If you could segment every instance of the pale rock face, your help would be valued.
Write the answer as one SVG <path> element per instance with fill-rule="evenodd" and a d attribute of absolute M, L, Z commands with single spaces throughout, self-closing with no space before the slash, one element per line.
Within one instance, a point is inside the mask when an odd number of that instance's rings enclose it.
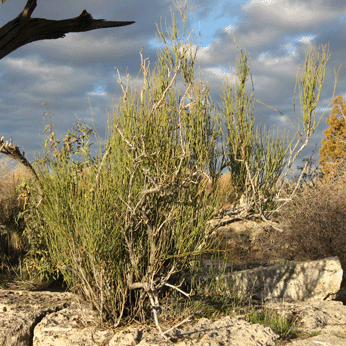
<path fill-rule="evenodd" d="M 103 330 L 97 326 L 98 317 L 95 311 L 84 301 L 76 295 L 66 292 L 34 292 L 22 291 L 0 290 L 0 345 L 5 346 L 59 346 L 71 346 L 75 345 L 94 346 L 107 342 L 113 337 L 114 333 L 112 330 Z"/>
<path fill-rule="evenodd" d="M 133 326 L 116 330 L 102 328 L 98 324 L 98 315 L 89 305 L 77 296 L 70 293 L 35 292 L 0 290 L 0 346 L 77 346 L 116 345 L 123 346 L 168 345 L 158 333 L 155 327 L 143 326 Z M 294 262 L 264 268 L 260 268 L 219 276 L 220 283 L 238 283 L 238 293 L 247 294 L 251 293 L 266 302 L 266 306 L 283 314 L 292 313 L 300 317 L 302 330 L 321 333 L 305 340 L 294 340 L 288 345 L 297 346 L 323 344 L 346 346 L 346 308 L 341 302 L 323 300 L 334 295 L 340 287 L 342 276 L 342 270 L 338 258 L 334 257 L 316 261 Z M 175 339 L 175 344 L 181 346 L 228 345 L 235 346 L 246 345 L 253 346 L 274 345 L 278 336 L 269 327 L 254 325 L 238 318 L 224 317 L 216 321 L 204 319 L 195 322 L 188 322 L 171 331 L 169 335 Z"/>
<path fill-rule="evenodd" d="M 334 296 L 340 289 L 343 275 L 343 271 L 338 257 L 332 257 L 313 261 L 293 261 L 286 264 L 251 269 L 224 275 L 219 275 L 217 278 L 223 288 L 231 287 L 230 294 L 236 292 L 240 296 L 252 297 L 261 301 L 279 300 L 280 301 L 297 301 L 311 299 L 324 300 Z"/>
<path fill-rule="evenodd" d="M 112 330 L 102 330 L 97 325 L 98 316 L 94 310 L 86 304 L 72 303 L 70 307 L 45 316 L 39 324 L 35 328 L 33 338 L 33 346 L 74 346 L 72 345 L 94 346 L 102 344 L 106 344 L 113 337 L 114 333 Z"/>
<path fill-rule="evenodd" d="M 32 338 L 34 329 L 37 323 L 39 323 L 45 315 L 65 308 L 70 305 L 71 299 L 74 295 L 67 293 L 35 292 L 0 290 L 0 345 L 7 346 L 23 346 L 30 345 Z"/>
<path fill-rule="evenodd" d="M 128 346 L 132 345 L 145 346 L 166 346 L 170 345 L 185 346 L 203 346 L 207 345 L 220 346 L 224 345 L 237 346 L 260 346 L 258 345 L 274 346 L 278 335 L 273 332 L 271 328 L 260 325 L 253 325 L 245 321 L 229 317 L 225 317 L 215 321 L 204 318 L 200 319 L 197 323 L 182 325 L 172 332 L 174 341 L 174 344 L 163 341 L 155 328 L 145 327 L 141 332 L 141 340 L 137 343 L 135 340 L 134 335 L 138 334 L 134 328 L 130 327 L 116 334 L 110 342 L 108 346 Z"/>
<path fill-rule="evenodd" d="M 300 340 L 293 340 L 287 345 L 294 346 L 310 346 L 323 345 L 346 346 L 346 307 L 341 301 L 330 301 L 309 300 L 307 301 L 300 301 L 289 303 L 274 303 L 272 302 L 265 304 L 267 308 L 273 309 L 282 315 L 288 315 L 294 313 L 294 316 L 297 316 L 297 321 L 299 324 L 299 329 L 311 335 L 308 339 Z"/>

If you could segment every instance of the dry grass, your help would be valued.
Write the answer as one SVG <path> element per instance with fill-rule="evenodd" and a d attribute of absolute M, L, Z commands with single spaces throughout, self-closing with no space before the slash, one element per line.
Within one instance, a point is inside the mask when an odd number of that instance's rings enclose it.
<path fill-rule="evenodd" d="M 24 228 L 24 224 L 18 217 L 19 213 L 22 211 L 23 203 L 19 198 L 19 194 L 17 187 L 27 175 L 26 170 L 22 165 L 13 165 L 10 159 L 5 158 L 0 160 L 0 174 L 1 178 L 0 183 L 0 271 L 6 271 L 14 265 L 18 263 L 19 258 L 22 257 L 25 252 L 27 245 L 26 239 L 23 238 L 22 233 Z"/>
<path fill-rule="evenodd" d="M 293 259 L 315 259 L 332 256 L 338 256 L 343 264 L 346 265 L 346 225 L 345 221 L 346 215 L 346 171 L 339 171 L 335 174 L 331 174 L 325 179 L 321 179 L 315 182 L 314 186 L 304 185 L 296 199 L 285 208 L 280 217 L 281 221 L 289 231 L 287 236 L 291 246 L 291 250 Z"/>
<path fill-rule="evenodd" d="M 1 178 L 0 183 L 0 224 L 7 225 L 11 225 L 19 211 L 21 207 L 21 203 L 18 199 L 18 193 L 15 188 L 21 183 L 26 175 L 25 168 L 20 165 L 11 166 L 11 161 L 8 159 L 2 159 L 0 162 L 0 174 Z"/>
<path fill-rule="evenodd" d="M 337 169 L 334 174 L 330 174 L 326 179 L 315 178 L 313 182 L 305 182 L 297 192 L 297 196 L 279 212 L 275 214 L 275 218 L 283 232 L 276 230 L 265 224 L 259 223 L 259 227 L 265 227 L 265 231 L 260 233 L 257 229 L 256 223 L 252 220 L 253 224 L 247 223 L 248 230 L 236 232 L 226 239 L 222 238 L 219 250 L 226 251 L 228 260 L 238 263 L 279 260 L 313 260 L 337 255 L 345 269 L 346 265 L 346 171 Z M 225 175 L 220 178 L 219 186 L 221 195 L 226 196 L 228 191 L 232 191 L 229 176 Z M 286 189 L 287 195 L 292 190 L 293 182 L 288 182 Z M 229 204 L 225 203 L 225 207 L 232 203 L 232 194 L 228 201 Z"/>
<path fill-rule="evenodd" d="M 232 185 L 232 178 L 230 173 L 223 173 L 219 178 L 213 188 L 216 189 L 216 193 L 218 197 L 218 202 L 217 202 L 220 207 L 220 209 L 225 209 L 231 206 L 234 201 L 235 197 L 235 193 L 233 188 Z M 205 181 L 207 185 L 211 186 L 210 182 L 212 181 L 210 179 L 207 175 Z M 208 187 L 208 192 L 210 192 L 209 189 Z"/>
<path fill-rule="evenodd" d="M 232 186 L 232 178 L 230 173 L 225 173 L 223 174 L 222 174 L 217 183 L 217 185 L 218 193 L 221 199 L 222 203 L 222 208 L 226 208 L 230 207 L 233 202 L 234 202 L 235 194 L 234 190 Z"/>

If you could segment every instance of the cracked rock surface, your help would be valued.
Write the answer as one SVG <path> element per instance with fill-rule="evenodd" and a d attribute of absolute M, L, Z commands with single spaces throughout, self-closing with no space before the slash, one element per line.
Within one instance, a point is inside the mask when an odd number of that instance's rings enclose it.
<path fill-rule="evenodd" d="M 252 346 L 274 346 L 278 336 L 271 328 L 256 324 L 252 324 L 237 318 L 227 316 L 215 321 L 203 318 L 195 322 L 189 322 L 178 327 L 169 333 L 173 339 L 174 343 L 164 341 L 154 326 L 133 325 L 128 327 L 115 330 L 100 327 L 97 323 L 98 317 L 96 312 L 86 303 L 71 293 L 45 292 L 35 292 L 0 290 L 0 345 L 10 346 L 94 346 L 98 345 L 121 346 L 131 346 L 135 345 L 144 346 L 168 345 L 187 346 L 239 346 L 243 345 Z M 299 317 L 300 329 L 309 333 L 304 340 L 293 340 L 286 345 L 295 346 L 312 346 L 321 345 L 346 346 L 346 306 L 337 301 L 310 301 L 286 303 L 265 303 L 266 307 L 277 310 L 280 314 L 292 314 Z M 164 331 L 169 327 L 163 327 Z"/>
<path fill-rule="evenodd" d="M 46 315 L 36 327 L 34 331 L 33 346 L 72 346 L 76 345 L 85 346 L 108 345 L 109 340 L 113 337 L 114 333 L 111 329 L 103 329 L 97 325 L 98 317 L 96 312 L 90 308 L 89 304 L 73 303 L 68 308 Z"/>
<path fill-rule="evenodd" d="M 314 346 L 318 345 L 331 346 L 346 346 L 346 307 L 341 301 L 322 301 L 315 300 L 311 301 L 306 301 L 290 303 L 267 303 L 266 306 L 276 310 L 281 314 L 285 315 L 294 313 L 299 318 L 300 322 L 300 327 L 299 329 L 311 335 L 309 338 L 302 340 L 293 340 L 287 345 L 292 346 Z"/>
<path fill-rule="evenodd" d="M 60 310 L 69 306 L 74 295 L 67 293 L 41 292 L 14 291 L 8 290 L 0 290 L 0 345 L 5 346 L 31 346 L 33 341 L 33 332 L 35 327 L 42 319 L 47 314 Z"/>
<path fill-rule="evenodd" d="M 135 345 L 144 346 L 153 346 L 157 345 L 164 346 L 168 345 L 187 346 L 223 345 L 240 346 L 274 346 L 278 335 L 273 332 L 269 327 L 258 325 L 253 325 L 237 318 L 225 317 L 215 321 L 203 318 L 196 322 L 187 324 L 177 328 L 169 334 L 174 338 L 174 344 L 170 342 L 165 342 L 159 334 L 156 327 L 144 326 L 135 327 L 131 326 L 116 332 L 98 327 L 96 323 L 97 315 L 93 311 L 86 308 L 78 309 L 77 305 L 74 304 L 69 307 L 60 311 L 46 315 L 36 327 L 34 332 L 33 345 L 38 346 L 44 345 L 47 346 L 92 346 L 100 345 L 119 346 L 131 346 Z"/>
<path fill-rule="evenodd" d="M 245 321 L 227 316 L 216 321 L 211 320 L 204 318 L 200 319 L 197 323 L 179 327 L 172 333 L 174 343 L 168 342 L 164 342 L 154 327 L 145 327 L 139 332 L 135 328 L 130 327 L 116 334 L 109 343 L 109 346 L 129 346 L 133 345 L 144 346 L 166 346 L 170 345 L 183 346 L 223 346 L 227 345 L 232 346 L 274 346 L 278 335 L 273 332 L 271 328 L 256 324 L 251 324 Z M 142 340 L 136 340 L 134 336 L 140 334 Z"/>

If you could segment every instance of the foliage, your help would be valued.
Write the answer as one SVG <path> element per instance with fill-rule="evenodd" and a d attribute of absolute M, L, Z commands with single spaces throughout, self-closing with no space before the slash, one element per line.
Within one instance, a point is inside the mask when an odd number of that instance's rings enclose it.
<path fill-rule="evenodd" d="M 280 341 L 293 339 L 297 338 L 300 334 L 298 327 L 298 318 L 293 315 L 284 316 L 280 314 L 274 310 L 268 309 L 263 309 L 253 308 L 250 312 L 246 314 L 246 320 L 251 323 L 265 325 L 271 327 L 273 331 L 280 335 Z"/>
<path fill-rule="evenodd" d="M 345 124 L 346 108 L 346 103 L 340 95 L 333 100 L 334 106 L 331 113 L 329 118 L 326 121 L 329 127 L 325 130 L 323 132 L 326 138 L 322 138 L 322 146 L 319 152 L 321 158 L 319 162 L 322 172 L 326 175 L 328 175 L 335 165 L 338 165 L 343 162 L 346 156 L 346 128 Z"/>
<path fill-rule="evenodd" d="M 36 193 L 37 199 L 31 201 L 27 216 L 28 229 L 27 233 L 33 244 L 36 266 L 50 273 L 55 270 L 61 271 L 70 289 L 83 295 L 99 311 L 101 319 L 111 319 L 116 325 L 126 318 L 136 318 L 146 319 L 150 307 L 159 328 L 157 315 L 160 309 L 159 294 L 164 287 L 174 287 L 174 276 L 190 264 L 191 258 L 206 250 L 209 231 L 206 223 L 216 212 L 213 190 L 209 186 L 217 175 L 216 151 L 215 147 L 216 129 L 208 110 L 208 90 L 193 83 L 194 77 L 191 70 L 185 80 L 185 92 L 177 94 L 175 86 L 178 73 L 187 73 L 186 57 L 192 45 L 184 43 L 181 51 L 178 44 L 180 38 L 173 16 L 173 34 L 169 37 L 172 49 L 168 49 L 166 41 L 164 50 L 159 53 L 159 62 L 151 75 L 148 62 L 141 57 L 141 71 L 143 75 L 143 82 L 139 96 L 129 82 L 124 86 L 119 75 L 123 96 L 117 109 L 108 120 L 108 135 L 102 150 L 94 158 L 90 153 L 89 137 L 93 131 L 80 122 L 60 141 L 55 138 L 52 126 L 46 129 L 51 133 L 46 142 L 43 158 L 36 161 L 36 170 L 41 186 L 42 196 Z"/>
<path fill-rule="evenodd" d="M 221 98 L 221 111 L 224 116 L 227 130 L 223 135 L 225 139 L 224 146 L 223 167 L 228 167 L 232 176 L 233 188 L 237 193 L 239 206 L 237 213 L 244 217 L 254 213 L 267 220 L 268 212 L 274 211 L 281 207 L 281 193 L 284 185 L 285 179 L 289 173 L 293 163 L 307 144 L 322 119 L 323 115 L 318 119 L 316 113 L 316 108 L 319 100 L 324 79 L 326 65 L 330 56 L 327 46 L 322 46 L 322 55 L 314 48 L 307 52 L 305 65 L 301 75 L 297 74 L 301 107 L 301 114 L 300 118 L 296 113 L 297 125 L 288 118 L 296 131 L 290 142 L 285 132 L 280 138 L 279 132 L 270 134 L 265 125 L 260 124 L 255 129 L 254 106 L 254 101 L 262 102 L 254 98 L 254 90 L 249 96 L 246 91 L 246 83 L 249 79 L 251 62 L 247 54 L 240 49 L 240 57 L 237 63 L 237 73 L 232 84 L 227 79 L 223 86 Z M 301 177 L 305 175 L 308 168 L 307 163 L 301 172 Z M 300 126 L 302 126 L 305 138 L 302 137 Z M 284 114 L 269 106 L 281 114 L 287 118 Z M 293 195 L 286 200 L 292 199 Z"/>
<path fill-rule="evenodd" d="M 241 56 L 238 60 L 236 81 L 233 87 L 226 77 L 226 83 L 223 84 L 222 105 L 221 110 L 224 115 L 227 128 L 225 136 L 226 140 L 224 152 L 226 153 L 224 165 L 228 168 L 232 176 L 232 180 L 233 188 L 239 196 L 245 196 L 246 202 L 249 208 L 254 207 L 256 212 L 263 213 L 264 203 L 273 197 L 274 188 L 277 180 L 280 176 L 285 165 L 285 158 L 287 151 L 287 139 L 285 135 L 281 138 L 277 135 L 271 134 L 267 131 L 266 127 L 261 125 L 255 128 L 254 123 L 254 97 L 253 92 L 249 97 L 246 92 L 246 82 L 249 77 L 251 63 L 249 57 L 240 50 Z"/>
<path fill-rule="evenodd" d="M 109 319 L 116 325 L 135 318 L 145 321 L 152 312 L 156 324 L 163 335 L 159 324 L 160 300 L 167 287 L 189 296 L 181 290 L 179 281 L 194 259 L 209 250 L 213 233 L 212 224 L 207 222 L 220 211 L 220 200 L 226 200 L 218 197 L 218 180 L 222 170 L 227 168 L 231 176 L 230 180 L 237 195 L 236 204 L 245 201 L 242 218 L 255 213 L 266 219 L 268 212 L 281 206 L 280 195 L 282 183 L 294 161 L 306 145 L 321 120 L 315 116 L 329 54 L 326 47 L 322 47 L 322 57 L 313 49 L 307 53 L 305 67 L 301 76 L 297 76 L 302 112 L 297 118 L 296 134 L 290 142 L 286 133 L 282 137 L 261 124 L 255 127 L 254 108 L 254 93 L 248 95 L 245 88 L 250 75 L 250 57 L 240 49 L 241 55 L 237 62 L 237 75 L 232 84 L 226 79 L 222 89 L 220 114 L 212 102 L 208 88 L 195 74 L 197 52 L 190 35 L 185 40 L 185 26 L 187 7 L 185 3 L 185 11 L 179 10 L 184 24 L 182 38 L 172 12 L 172 30 L 165 35 L 158 25 L 159 46 L 157 64 L 151 72 L 149 61 L 141 56 L 141 84 L 139 93 L 129 78 L 123 83 L 119 72 L 119 83 L 123 92 L 118 108 L 108 117 L 106 138 L 103 143 L 93 129 L 79 122 L 60 141 L 56 137 L 51 123 L 46 129 L 49 133 L 41 157 L 36 158 L 34 179 L 22 185 L 22 195 L 25 199 L 26 234 L 31 245 L 26 264 L 32 273 L 48 278 L 62 274 L 68 286 L 72 291 L 82 294 L 99 311 L 100 320 Z M 10 156 L 22 161 L 22 154 L 11 144 L 5 148 Z M 92 154 L 90 140 L 94 134 L 99 142 L 96 154 Z M 304 139 L 299 126 L 303 127 Z"/>

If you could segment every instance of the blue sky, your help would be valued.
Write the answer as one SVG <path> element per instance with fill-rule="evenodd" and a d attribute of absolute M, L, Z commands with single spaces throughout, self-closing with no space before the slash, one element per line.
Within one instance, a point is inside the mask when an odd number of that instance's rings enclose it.
<path fill-rule="evenodd" d="M 47 102 L 57 135 L 63 135 L 78 118 L 92 125 L 90 102 L 95 126 L 100 133 L 104 133 L 107 113 L 112 110 L 113 99 L 116 106 L 122 91 L 117 81 L 116 66 L 124 79 L 127 68 L 131 78 L 136 79 L 140 66 L 140 50 L 143 45 L 143 56 L 150 59 L 151 66 L 155 66 L 156 54 L 155 48 L 156 24 L 162 18 L 171 23 L 170 7 L 179 16 L 171 0 L 58 0 L 37 0 L 37 7 L 32 16 L 51 19 L 63 19 L 77 16 L 85 9 L 98 19 L 117 20 L 135 20 L 135 24 L 120 28 L 97 30 L 85 33 L 70 33 L 64 39 L 38 41 L 22 47 L 0 60 L 0 135 L 8 139 L 12 136 L 15 143 L 25 150 L 30 161 L 43 144 L 44 129 L 49 119 L 42 117 L 47 108 L 41 103 Z M 306 50 L 329 42 L 331 56 L 328 66 L 319 108 L 324 109 L 331 101 L 334 83 L 334 69 L 345 63 L 346 37 L 346 0 L 250 0 L 246 1 L 204 0 L 189 0 L 189 10 L 188 29 L 200 30 L 200 46 L 197 58 L 203 72 L 208 80 L 213 100 L 217 101 L 221 89 L 222 75 L 219 65 L 219 60 L 224 71 L 230 66 L 234 68 L 238 52 L 234 42 L 234 36 L 239 46 L 249 52 L 252 60 L 252 73 L 256 98 L 276 108 L 293 119 L 293 94 L 298 66 L 304 63 Z M 294 131 L 286 119 L 270 109 L 256 103 L 254 115 L 265 123 L 289 130 L 292 135 Z M 0 27 L 14 18 L 24 9 L 26 0 L 9 0 L 0 6 Z M 319 148 L 326 124 L 324 119 L 302 156 L 309 156 L 315 147 Z M 346 98 L 346 69 L 342 65 L 336 93 Z"/>

